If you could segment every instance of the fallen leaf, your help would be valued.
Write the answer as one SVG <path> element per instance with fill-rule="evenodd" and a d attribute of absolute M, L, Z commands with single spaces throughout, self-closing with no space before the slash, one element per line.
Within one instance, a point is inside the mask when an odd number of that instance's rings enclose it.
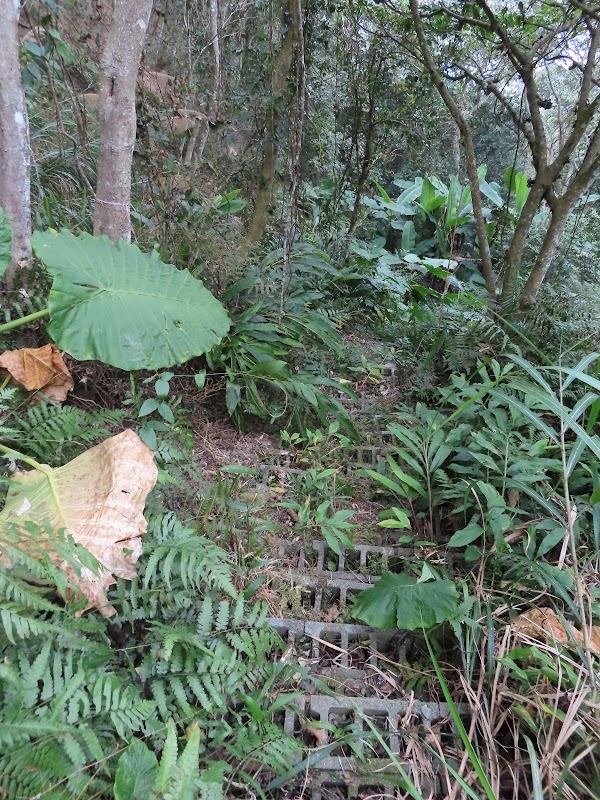
<path fill-rule="evenodd" d="M 567 622 L 567 628 L 554 611 L 547 607 L 530 609 L 530 610 L 516 617 L 511 624 L 511 628 L 516 632 L 538 640 L 573 646 L 573 641 L 584 647 L 584 638 L 582 632 Z M 600 656 L 600 626 L 591 627 L 589 639 L 591 651 Z"/>
<path fill-rule="evenodd" d="M 328 733 L 326 729 L 320 728 L 316 726 L 307 725 L 305 729 L 310 734 L 316 739 L 318 748 L 324 746 L 328 743 Z"/>
<path fill-rule="evenodd" d="M 285 508 L 285 512 L 291 521 L 295 524 L 299 521 L 299 517 L 296 511 L 293 509 Z"/>
<path fill-rule="evenodd" d="M 53 402 L 60 403 L 65 401 L 69 391 L 73 389 L 74 384 L 71 375 L 64 362 L 60 353 L 54 344 L 48 344 L 40 348 L 27 348 L 9 351 L 5 351 L 0 357 L 0 366 L 8 371 L 14 380 L 21 385 L 28 391 L 38 391 Z"/>
<path fill-rule="evenodd" d="M 157 469 L 152 452 L 133 431 L 127 430 L 90 449 L 62 467 L 54 468 L 44 465 L 39 469 L 16 472 L 10 478 L 7 499 L 0 516 L 0 554 L 3 528 L 8 524 L 20 528 L 27 522 L 42 528 L 46 524 L 55 534 L 63 530 L 93 555 L 103 567 L 98 575 L 88 568 L 82 567 L 80 575 L 52 549 L 52 544 L 46 539 L 35 540 L 30 548 L 32 555 L 40 545 L 48 551 L 53 561 L 67 574 L 70 583 L 78 588 L 88 601 L 88 608 L 97 607 L 104 617 L 116 613 L 114 608 L 108 605 L 106 591 L 119 577 L 131 580 L 136 576 L 135 566 L 142 550 L 141 534 L 148 528 L 143 514 L 146 498 L 156 483 Z"/>

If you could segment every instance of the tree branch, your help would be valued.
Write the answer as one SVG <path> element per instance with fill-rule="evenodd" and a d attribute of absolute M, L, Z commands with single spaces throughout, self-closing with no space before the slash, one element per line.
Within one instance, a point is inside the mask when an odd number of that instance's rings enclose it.
<path fill-rule="evenodd" d="M 600 23 L 597 23 L 593 32 L 586 62 L 583 72 L 582 82 L 580 90 L 580 94 L 577 106 L 577 117 L 582 115 L 588 102 L 593 80 L 593 73 L 596 62 L 596 57 L 600 43 Z"/>
<path fill-rule="evenodd" d="M 494 81 L 490 79 L 486 79 L 478 76 L 467 68 L 461 65 L 457 66 L 461 71 L 464 77 L 468 78 L 479 86 L 485 92 L 489 92 L 494 95 L 509 114 L 516 127 L 518 127 L 526 138 L 532 150 L 535 144 L 535 139 L 531 130 Z"/>

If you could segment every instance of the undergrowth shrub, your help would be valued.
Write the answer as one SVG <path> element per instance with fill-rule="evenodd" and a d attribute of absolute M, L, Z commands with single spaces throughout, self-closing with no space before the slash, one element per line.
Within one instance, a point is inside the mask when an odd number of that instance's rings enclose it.
<path fill-rule="evenodd" d="M 561 359 L 563 363 L 576 364 L 582 353 L 600 349 L 600 290 L 596 281 L 580 281 L 572 277 L 560 282 L 544 284 L 541 288 L 536 304 L 518 320 L 518 327 L 533 344 L 543 352 L 549 361 Z"/>
<path fill-rule="evenodd" d="M 311 422 L 307 410 L 325 425 L 329 414 L 333 414 L 347 430 L 354 428 L 343 406 L 337 399 L 336 394 L 349 391 L 344 385 L 329 376 L 315 360 L 307 358 L 307 352 L 339 352 L 341 340 L 335 315 L 327 311 L 324 301 L 338 274 L 326 255 L 307 243 L 298 243 L 288 264 L 281 250 L 271 252 L 256 269 L 250 268 L 244 278 L 230 287 L 222 297 L 232 313 L 233 324 L 228 336 L 205 357 L 214 376 L 224 378 L 226 407 L 236 424 L 242 426 L 244 413 L 273 422 L 277 419 L 300 427 Z"/>

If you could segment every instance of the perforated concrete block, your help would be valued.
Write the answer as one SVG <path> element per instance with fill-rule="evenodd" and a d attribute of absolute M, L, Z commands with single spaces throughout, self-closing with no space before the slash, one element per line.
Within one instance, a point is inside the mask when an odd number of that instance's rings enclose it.
<path fill-rule="evenodd" d="M 372 584 L 378 577 L 372 575 L 373 571 L 380 573 L 390 569 L 392 561 L 398 562 L 414 554 L 410 549 L 402 547 L 356 544 L 353 549 L 341 548 L 341 555 L 336 554 L 324 541 L 314 540 L 306 545 L 302 542 L 285 542 L 280 545 L 279 554 L 282 559 L 286 559 L 295 571 L 310 573 L 324 573 L 327 577 L 350 580 L 357 580 L 357 573 L 361 573 L 361 579 Z"/>

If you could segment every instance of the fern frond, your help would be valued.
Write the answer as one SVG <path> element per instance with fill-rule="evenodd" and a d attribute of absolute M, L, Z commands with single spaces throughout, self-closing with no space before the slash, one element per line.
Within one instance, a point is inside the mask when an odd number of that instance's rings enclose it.
<path fill-rule="evenodd" d="M 24 416 L 17 417 L 14 422 L 17 432 L 16 438 L 20 450 L 35 457 L 45 463 L 53 464 L 60 463 L 72 456 L 77 449 L 85 447 L 93 442 L 110 436 L 121 423 L 124 417 L 124 412 L 105 409 L 89 412 L 73 407 L 44 404 L 34 407 L 30 407 Z"/>
<path fill-rule="evenodd" d="M 171 777 L 171 785 L 164 795 L 165 800 L 196 800 L 196 786 L 199 774 L 199 761 L 200 729 L 196 723 L 192 729 L 189 739 L 181 755 L 178 759 L 175 770 Z"/>
<path fill-rule="evenodd" d="M 166 543 L 156 547 L 151 554 L 145 569 L 143 582 L 146 589 L 159 580 L 170 591 L 179 587 L 187 591 L 200 592 L 207 587 L 221 591 L 235 598 L 237 594 L 231 579 L 233 566 L 225 551 L 203 536 L 197 535 L 193 529 L 185 528 L 180 523 L 174 524 L 176 518 L 168 513 L 159 523 L 161 536 L 171 536 Z"/>

